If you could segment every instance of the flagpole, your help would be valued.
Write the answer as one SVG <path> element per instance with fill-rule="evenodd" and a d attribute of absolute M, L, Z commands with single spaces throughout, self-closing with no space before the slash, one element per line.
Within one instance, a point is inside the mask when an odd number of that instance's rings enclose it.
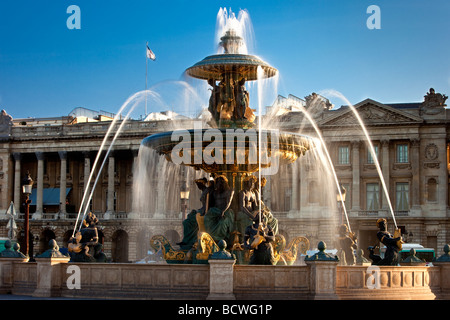
<path fill-rule="evenodd" d="M 146 47 L 146 70 L 145 87 L 145 118 L 147 115 L 147 85 L 148 69 L 148 56 L 147 54 L 148 42 L 147 40 Z"/>

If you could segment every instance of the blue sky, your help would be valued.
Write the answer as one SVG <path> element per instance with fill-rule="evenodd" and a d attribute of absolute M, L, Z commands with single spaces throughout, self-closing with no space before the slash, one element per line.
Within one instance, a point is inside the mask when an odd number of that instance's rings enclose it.
<path fill-rule="evenodd" d="M 148 86 L 156 89 L 165 85 L 176 96 L 177 86 L 176 81 L 182 79 L 184 70 L 207 56 L 215 53 L 214 39 L 217 13 L 221 7 L 231 8 L 234 13 L 246 8 L 252 21 L 255 40 L 253 52 L 279 70 L 280 76 L 277 93 L 285 96 L 292 94 L 303 98 L 311 93 L 331 89 L 339 91 L 354 105 L 367 97 L 384 103 L 401 102 L 420 102 L 430 87 L 448 95 L 450 91 L 450 18 L 450 0 L 369 0 L 226 1 L 201 1 L 47 0 L 24 0 L 20 1 L 0 1 L 0 107 L 16 118 L 64 116 L 77 107 L 116 112 L 129 96 L 145 88 L 145 44 L 147 40 L 158 58 L 148 63 Z M 65 12 L 72 3 L 81 9 L 81 30 L 68 30 L 66 22 L 70 15 Z M 381 13 L 381 30 L 369 30 L 365 24 L 370 15 L 366 11 L 369 5 L 378 5 Z M 142 105 L 136 113 L 145 113 Z M 338 106 L 345 102 L 331 100 Z"/>

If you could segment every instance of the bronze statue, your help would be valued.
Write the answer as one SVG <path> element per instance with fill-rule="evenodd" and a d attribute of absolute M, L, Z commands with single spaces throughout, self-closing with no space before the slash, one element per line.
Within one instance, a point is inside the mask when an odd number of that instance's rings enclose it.
<path fill-rule="evenodd" d="M 232 119 L 236 104 L 236 101 L 234 91 L 234 82 L 231 78 L 220 82 L 219 87 L 220 85 L 220 101 L 218 109 L 220 116 L 219 115 L 220 120 L 228 120 Z"/>
<path fill-rule="evenodd" d="M 98 221 L 97 217 L 91 212 L 89 212 L 83 221 L 82 227 L 80 231 L 75 234 L 75 237 L 71 237 L 69 241 L 69 252 L 71 257 L 71 261 L 76 262 L 96 262 L 95 257 L 90 253 L 94 253 L 94 248 L 98 241 L 98 233 L 96 225 Z"/>
<path fill-rule="evenodd" d="M 261 211 L 267 221 L 267 224 L 270 225 L 275 235 L 279 234 L 278 233 L 278 219 L 275 218 L 272 213 L 270 209 L 267 207 L 262 199 L 262 194 L 261 196 L 261 200 L 258 199 L 260 199 L 259 192 L 261 186 L 261 191 L 262 193 L 262 188 L 264 188 L 267 182 L 267 180 L 265 177 L 261 177 L 261 182 L 258 178 L 256 181 L 254 191 L 257 198 L 259 202 L 261 207 Z"/>
<path fill-rule="evenodd" d="M 340 247 L 341 259 L 344 265 L 355 265 L 355 256 L 353 251 L 357 249 L 356 238 L 353 232 L 349 232 L 347 225 L 343 224 L 339 228 L 339 233 L 338 242 Z"/>
<path fill-rule="evenodd" d="M 20 250 L 20 245 L 17 243 L 15 243 L 13 249 L 10 248 L 12 248 L 12 244 L 11 240 L 6 240 L 4 244 L 5 249 L 4 250 L 0 252 L 0 258 L 26 258 L 26 256 L 18 250 Z"/>
<path fill-rule="evenodd" d="M 234 193 L 228 184 L 228 179 L 223 175 L 215 176 L 214 183 L 215 187 L 212 193 L 212 200 L 210 204 L 211 205 L 204 217 L 204 223 L 205 231 L 217 242 L 221 240 L 226 240 L 228 244 L 232 242 L 228 240 L 234 223 L 234 214 L 232 209 L 230 208 Z"/>
<path fill-rule="evenodd" d="M 234 120 L 238 120 L 243 119 L 245 118 L 246 110 L 249 106 L 249 93 L 246 89 L 245 86 L 245 82 L 246 80 L 247 79 L 243 78 L 239 81 L 235 87 L 236 89 L 235 97 L 236 95 L 236 104 L 234 112 Z"/>
<path fill-rule="evenodd" d="M 216 121 L 218 121 L 220 112 L 218 106 L 220 99 L 220 88 L 221 87 L 217 86 L 215 79 L 208 79 L 208 84 L 212 87 L 211 91 L 211 96 L 209 100 L 209 105 L 208 109 L 211 114 L 212 118 Z"/>
<path fill-rule="evenodd" d="M 259 205 L 258 203 L 258 199 L 257 195 L 255 191 L 255 183 L 257 182 L 257 178 L 253 174 L 244 179 L 243 185 L 243 189 L 239 193 L 239 209 L 244 213 L 252 220 L 254 219 L 258 212 Z"/>
<path fill-rule="evenodd" d="M 200 209 L 191 211 L 183 222 L 183 237 L 182 241 L 177 243 L 181 248 L 183 250 L 189 250 L 194 244 L 197 241 L 199 229 L 199 224 L 203 226 L 203 218 L 199 218 L 204 216 L 208 210 L 212 201 L 212 193 L 214 189 L 214 181 L 209 181 L 205 178 L 195 180 L 195 183 L 202 192 L 200 199 L 202 206 Z"/>
<path fill-rule="evenodd" d="M 274 251 L 272 243 L 276 240 L 272 229 L 267 223 L 262 216 L 261 222 L 258 214 L 253 220 L 253 224 L 247 227 L 245 232 L 244 241 L 244 247 L 249 250 L 253 250 L 250 260 L 250 264 L 255 265 L 273 265 L 277 262 L 275 258 Z"/>
<path fill-rule="evenodd" d="M 395 239 L 392 234 L 387 231 L 387 220 L 383 218 L 377 219 L 377 226 L 379 230 L 377 234 L 377 238 L 386 246 L 386 250 L 383 259 L 379 255 L 375 255 L 373 251 L 374 247 L 369 247 L 370 254 L 369 257 L 372 261 L 373 265 L 398 265 L 398 252 L 401 247 L 402 240 L 401 236 L 396 235 Z"/>
<path fill-rule="evenodd" d="M 239 233 L 243 235 L 247 227 L 251 225 L 253 220 L 259 211 L 258 199 L 256 194 L 254 190 L 256 181 L 256 177 L 252 175 L 245 177 L 243 184 L 243 190 L 239 191 L 238 198 L 238 210 L 236 218 L 236 228 Z"/>

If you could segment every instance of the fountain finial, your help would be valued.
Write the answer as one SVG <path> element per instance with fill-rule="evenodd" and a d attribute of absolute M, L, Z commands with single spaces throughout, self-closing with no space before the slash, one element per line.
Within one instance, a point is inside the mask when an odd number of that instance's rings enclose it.
<path fill-rule="evenodd" d="M 240 47 L 243 45 L 243 41 L 242 37 L 238 36 L 235 30 L 234 29 L 230 29 L 225 32 L 225 35 L 220 38 L 221 41 L 219 45 L 223 47 L 225 51 L 224 53 L 227 54 L 238 54 L 239 52 Z"/>

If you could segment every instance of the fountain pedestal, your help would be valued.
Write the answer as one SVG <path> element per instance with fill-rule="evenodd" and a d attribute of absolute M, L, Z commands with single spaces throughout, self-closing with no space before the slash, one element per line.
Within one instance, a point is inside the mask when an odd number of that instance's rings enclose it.
<path fill-rule="evenodd" d="M 233 291 L 233 268 L 235 264 L 235 259 L 232 260 L 209 260 L 210 272 L 210 291 L 207 300 L 236 300 Z"/>
<path fill-rule="evenodd" d="M 226 242 L 222 240 L 219 243 L 219 251 L 212 254 L 208 261 L 210 268 L 210 291 L 207 300 L 235 300 L 235 297 L 233 291 L 234 280 L 233 279 L 234 273 L 235 257 L 230 254 L 226 249 Z"/>
<path fill-rule="evenodd" d="M 49 297 L 60 296 L 60 292 L 55 291 L 60 291 L 62 286 L 61 279 L 63 279 L 62 273 L 65 268 L 62 268 L 62 264 L 68 263 L 70 259 L 69 257 L 51 257 L 49 258 L 36 258 L 37 264 L 37 285 L 36 289 L 33 293 L 33 297 Z"/>
<path fill-rule="evenodd" d="M 313 294 L 312 299 L 317 300 L 335 300 L 339 298 L 336 292 L 336 286 L 337 266 L 340 260 L 335 256 L 333 256 L 325 252 L 326 245 L 322 240 L 318 245 L 319 252 L 310 257 L 308 255 L 305 259 L 305 263 L 310 267 L 310 289 Z"/>

